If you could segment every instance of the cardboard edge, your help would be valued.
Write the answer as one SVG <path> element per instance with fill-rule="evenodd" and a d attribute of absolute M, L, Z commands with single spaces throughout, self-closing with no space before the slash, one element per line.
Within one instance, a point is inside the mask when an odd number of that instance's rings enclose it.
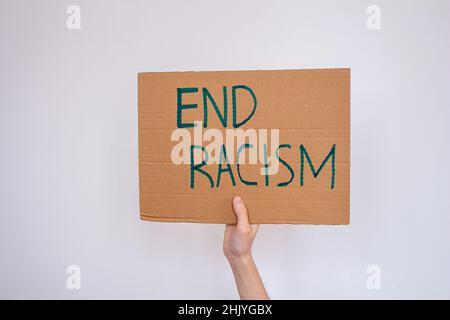
<path fill-rule="evenodd" d="M 346 71 L 350 74 L 351 67 L 336 67 L 334 68 L 319 68 L 297 69 L 296 68 L 290 69 L 256 69 L 250 70 L 246 69 L 238 70 L 232 69 L 234 70 L 213 70 L 215 71 L 207 70 L 195 70 L 161 71 L 156 71 L 138 72 L 138 78 L 145 75 L 159 75 L 164 74 L 169 75 L 174 74 L 178 74 L 182 73 L 185 74 L 208 73 L 231 73 L 240 72 L 244 73 L 263 72 L 287 72 L 310 71 L 329 71 L 333 70 L 334 71 L 339 70 Z"/>
<path fill-rule="evenodd" d="M 225 221 L 227 222 L 217 220 L 215 221 L 204 221 L 199 219 L 191 218 L 193 219 L 186 218 L 182 218 L 178 219 L 175 217 L 169 217 L 171 218 L 154 216 L 140 211 L 140 221 L 153 222 L 180 223 L 192 223 L 209 224 L 207 225 L 215 224 L 213 225 L 222 224 L 220 225 L 229 224 L 235 224 L 237 221 Z M 337 223 L 315 223 L 311 222 L 303 223 L 294 223 L 287 221 L 282 220 L 277 222 L 261 220 L 259 221 L 251 221 L 252 224 L 271 225 L 309 225 L 332 226 L 346 226 L 350 224 L 349 218 L 348 220 L 343 222 Z"/>

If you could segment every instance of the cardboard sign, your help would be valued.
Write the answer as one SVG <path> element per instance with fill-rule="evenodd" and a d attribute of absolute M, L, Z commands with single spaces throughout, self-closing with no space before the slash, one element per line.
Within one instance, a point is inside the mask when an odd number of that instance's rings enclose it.
<path fill-rule="evenodd" d="M 138 80 L 140 211 L 142 220 L 213 223 L 235 223 L 236 219 L 232 211 L 232 196 L 240 195 L 248 207 L 250 223 L 335 224 L 349 224 L 350 144 L 350 69 L 320 69 L 314 70 L 249 71 L 139 73 Z"/>

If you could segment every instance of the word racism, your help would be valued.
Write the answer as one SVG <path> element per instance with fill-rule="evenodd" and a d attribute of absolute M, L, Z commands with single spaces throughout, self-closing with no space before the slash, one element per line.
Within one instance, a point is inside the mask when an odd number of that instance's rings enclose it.
<path fill-rule="evenodd" d="M 234 187 L 238 183 L 250 186 L 257 186 L 259 182 L 242 177 L 240 166 L 244 164 L 261 164 L 260 175 L 264 177 L 263 186 L 270 186 L 269 176 L 276 175 L 279 170 L 280 164 L 289 172 L 290 178 L 285 181 L 278 181 L 276 187 L 285 187 L 292 183 L 295 177 L 295 172 L 292 166 L 283 159 L 280 154 L 282 149 L 292 149 L 292 144 L 279 144 L 279 129 L 270 129 L 270 140 L 267 129 L 239 129 L 242 125 L 247 124 L 257 111 L 257 97 L 250 87 L 243 85 L 231 86 L 232 129 L 220 130 L 216 128 L 204 129 L 208 127 L 208 113 L 211 106 L 223 127 L 228 128 L 228 89 L 225 85 L 223 89 L 223 106 L 222 111 L 208 89 L 203 87 L 200 94 L 198 87 L 177 88 L 177 128 L 172 132 L 171 141 L 179 142 L 172 148 L 171 159 L 174 164 L 190 164 L 190 188 L 194 190 L 196 178 L 202 176 L 208 180 L 211 188 L 219 187 L 222 180 L 222 175 L 226 175 Z M 309 167 L 314 178 L 318 176 L 328 162 L 331 166 L 331 175 L 330 188 L 333 189 L 335 184 L 335 166 L 336 144 L 330 145 L 330 150 L 324 157 L 320 165 L 316 169 L 305 145 L 295 146 L 299 153 L 299 185 L 304 186 L 305 167 Z M 201 95 L 203 102 L 203 121 L 196 121 L 189 123 L 183 121 L 183 113 L 190 109 L 198 109 L 198 104 L 183 104 L 183 96 L 196 94 Z M 238 122 L 237 115 L 237 93 L 238 89 L 250 95 L 253 103 L 250 114 L 244 119 Z M 214 175 L 208 167 L 213 164 L 217 164 Z M 204 146 L 205 141 L 208 145 Z"/>

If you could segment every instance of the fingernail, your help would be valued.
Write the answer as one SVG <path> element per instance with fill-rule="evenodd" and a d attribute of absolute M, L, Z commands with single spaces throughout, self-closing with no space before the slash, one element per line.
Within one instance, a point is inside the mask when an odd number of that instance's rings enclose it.
<path fill-rule="evenodd" d="M 238 205 L 242 204 L 242 200 L 241 197 L 237 196 L 234 198 L 234 202 L 237 206 Z"/>

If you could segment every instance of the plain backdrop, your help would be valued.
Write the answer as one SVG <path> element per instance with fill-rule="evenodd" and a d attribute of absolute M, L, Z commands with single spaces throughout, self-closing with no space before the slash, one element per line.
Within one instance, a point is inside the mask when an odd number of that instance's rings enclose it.
<path fill-rule="evenodd" d="M 138 204 L 137 73 L 147 71 L 285 69 L 351 67 L 351 224 L 347 226 L 317 226 L 265 225 L 260 228 L 254 247 L 254 255 L 271 298 L 370 298 L 450 298 L 450 89 L 450 1 L 281 1 L 184 1 L 0 0 L 0 19 L 0 298 L 183 298 L 230 299 L 238 297 L 231 272 L 222 252 L 223 225 L 156 223 L 140 221 Z M 69 290 L 66 286 L 68 265 L 78 265 L 81 269 L 81 290 Z M 69 30 L 66 26 L 68 5 L 78 5 L 81 10 L 81 30 Z M 367 28 L 367 8 L 374 3 L 381 9 L 381 30 Z M 369 265 L 377 265 L 381 273 L 381 289 L 371 290 L 366 286 Z"/>

